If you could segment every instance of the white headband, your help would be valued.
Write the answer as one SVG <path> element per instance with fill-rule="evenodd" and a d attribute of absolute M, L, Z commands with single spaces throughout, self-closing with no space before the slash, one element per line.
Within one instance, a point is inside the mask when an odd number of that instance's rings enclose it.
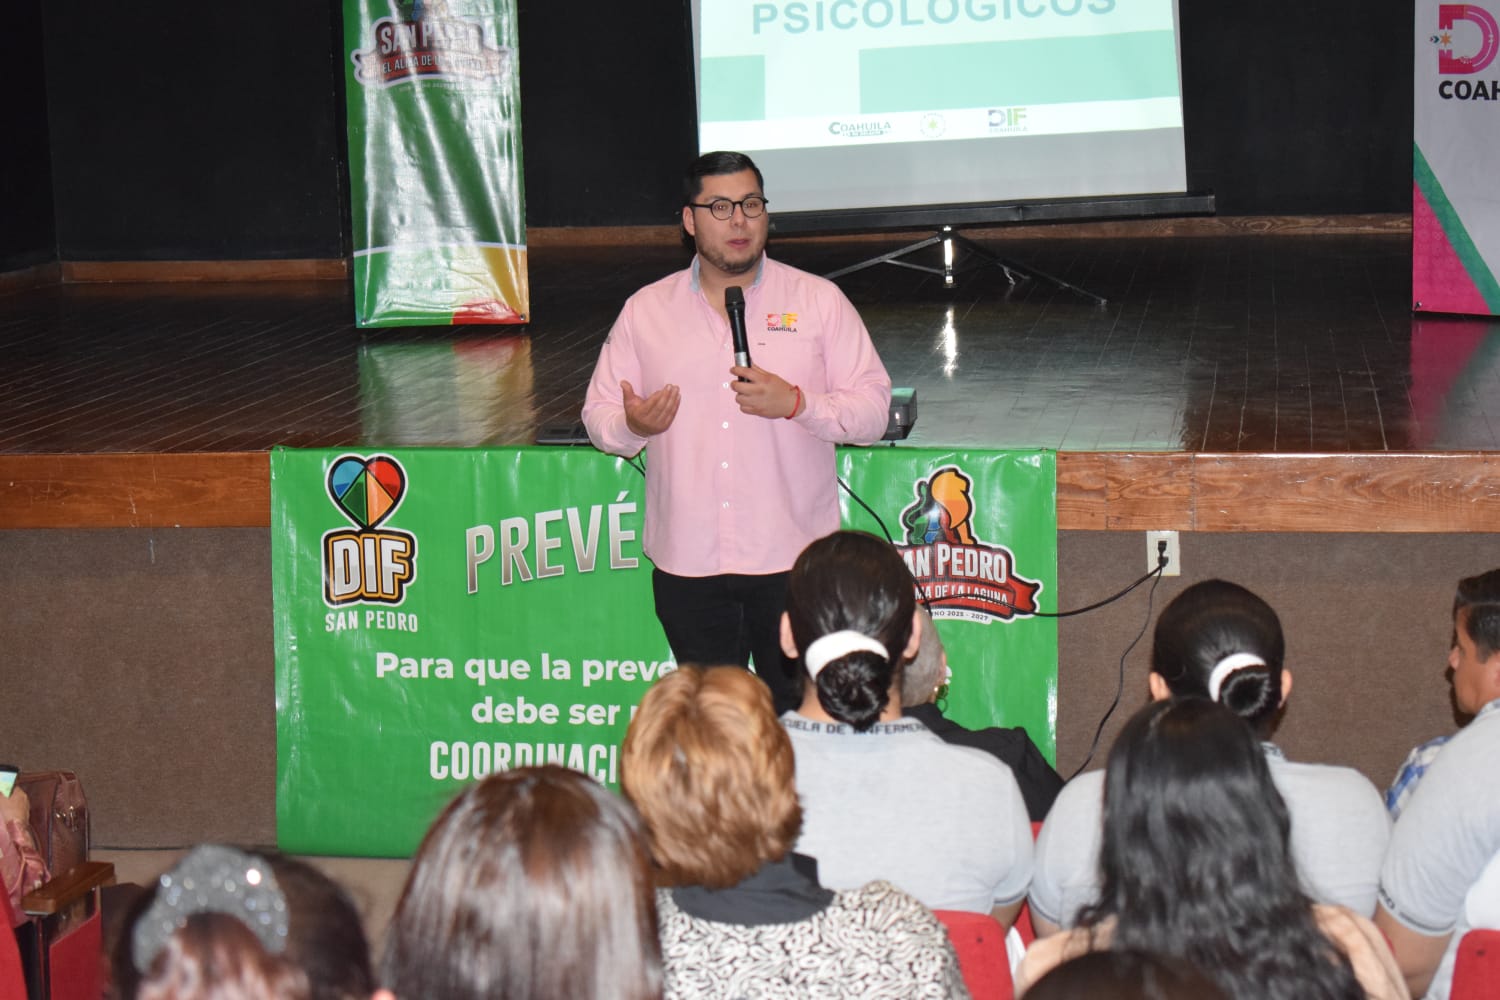
<path fill-rule="evenodd" d="M 889 655 L 885 647 L 875 639 L 853 630 L 841 630 L 823 636 L 811 643 L 803 653 L 805 667 L 809 676 L 815 679 L 824 667 L 830 662 L 855 651 L 862 650 L 877 654 L 883 659 L 888 659 Z"/>
<path fill-rule="evenodd" d="M 1237 670 L 1250 666 L 1265 666 L 1263 659 L 1254 654 L 1243 652 L 1228 655 L 1216 663 L 1211 672 L 1208 682 L 1208 694 L 1211 700 L 1218 701 L 1222 684 L 1229 675 Z"/>

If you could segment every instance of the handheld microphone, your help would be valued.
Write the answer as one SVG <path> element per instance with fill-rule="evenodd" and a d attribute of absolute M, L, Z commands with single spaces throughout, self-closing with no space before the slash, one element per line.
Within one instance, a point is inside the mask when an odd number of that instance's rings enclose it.
<path fill-rule="evenodd" d="M 727 286 L 724 292 L 724 300 L 731 330 L 735 364 L 741 367 L 751 367 L 745 324 L 745 298 L 741 286 Z M 749 381 L 742 376 L 739 381 Z"/>

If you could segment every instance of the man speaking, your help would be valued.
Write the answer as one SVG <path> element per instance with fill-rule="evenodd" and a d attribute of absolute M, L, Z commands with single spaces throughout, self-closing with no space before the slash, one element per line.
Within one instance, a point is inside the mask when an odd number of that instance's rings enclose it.
<path fill-rule="evenodd" d="M 785 671 L 778 637 L 787 573 L 804 545 L 840 527 L 834 449 L 836 443 L 868 444 L 880 439 L 888 423 L 890 380 L 854 307 L 832 282 L 769 259 L 764 252 L 769 226 L 762 174 L 747 156 L 714 151 L 694 160 L 685 175 L 682 225 L 697 246 L 692 265 L 631 295 L 605 341 L 581 412 L 593 444 L 608 453 L 629 457 L 646 448 L 646 516 L 643 549 L 654 565 L 653 588 L 657 613 L 678 663 L 754 665 L 782 712 L 801 703 L 801 679 Z M 745 337 L 737 346 L 725 298 L 743 296 Z M 737 347 L 745 348 L 747 365 L 736 364 Z"/>

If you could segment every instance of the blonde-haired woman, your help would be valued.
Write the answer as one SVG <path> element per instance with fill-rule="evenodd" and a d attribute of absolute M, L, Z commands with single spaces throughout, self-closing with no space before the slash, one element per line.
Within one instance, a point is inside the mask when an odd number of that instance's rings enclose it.
<path fill-rule="evenodd" d="M 755 677 L 737 668 L 684 668 L 666 676 L 647 693 L 625 739 L 621 784 L 646 823 L 661 886 L 658 899 L 667 998 L 793 997 L 928 998 L 968 997 L 943 927 L 919 902 L 885 882 L 839 893 L 819 886 L 810 862 L 791 853 L 801 826 L 791 742 L 775 715 L 768 691 Z"/>

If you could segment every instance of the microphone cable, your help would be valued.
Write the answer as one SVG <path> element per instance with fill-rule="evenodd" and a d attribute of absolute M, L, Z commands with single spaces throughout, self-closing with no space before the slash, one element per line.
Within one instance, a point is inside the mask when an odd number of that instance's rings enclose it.
<path fill-rule="evenodd" d="M 1034 617 L 1059 619 L 1080 615 L 1100 608 L 1119 600 L 1149 580 L 1159 579 L 1165 567 L 1160 563 L 1156 568 L 1137 579 L 1116 593 L 1093 603 L 1079 608 L 1050 613 L 1038 610 L 1028 612 L 992 595 L 975 592 L 960 592 L 950 595 L 956 598 L 982 598 L 1018 614 Z M 849 496 L 875 520 L 888 542 L 893 546 L 897 544 L 883 519 L 840 477 L 836 477 L 839 484 Z M 931 613 L 932 607 L 925 589 L 914 576 L 914 582 L 921 593 L 924 606 Z"/>
<path fill-rule="evenodd" d="M 1052 613 L 1038 611 L 1027 613 L 1003 600 L 973 592 L 954 594 L 955 597 L 982 597 L 1020 614 L 1029 614 L 1035 617 L 1056 619 L 1080 615 L 1100 608 L 1119 600 L 1149 580 L 1153 582 L 1148 591 L 1146 610 L 1139 630 L 1119 657 L 1116 691 L 1109 707 L 1099 721 L 1088 752 L 1083 761 L 1067 780 L 1074 778 L 1088 766 L 1097 751 L 1104 727 L 1119 705 L 1123 695 L 1126 659 L 1143 637 L 1150 623 L 1155 591 L 1164 573 L 1166 563 L 1162 557 L 1156 567 L 1115 594 L 1080 608 Z M 841 477 L 837 477 L 839 484 L 847 494 L 875 520 L 889 543 L 895 546 L 895 541 L 884 521 Z M 930 600 L 920 581 L 913 577 L 928 613 L 933 612 Z"/>
<path fill-rule="evenodd" d="M 1121 701 L 1123 690 L 1125 671 L 1125 660 L 1144 635 L 1150 621 L 1156 586 L 1159 583 L 1164 566 L 1160 566 L 1150 575 L 1155 576 L 1156 580 L 1148 591 L 1146 612 L 1139 631 L 1121 655 L 1119 662 L 1116 691 L 1111 703 L 1098 724 L 1088 752 L 1083 761 L 1069 776 L 1067 780 L 1071 780 L 1084 771 L 1097 751 L 1104 727 Z"/>

